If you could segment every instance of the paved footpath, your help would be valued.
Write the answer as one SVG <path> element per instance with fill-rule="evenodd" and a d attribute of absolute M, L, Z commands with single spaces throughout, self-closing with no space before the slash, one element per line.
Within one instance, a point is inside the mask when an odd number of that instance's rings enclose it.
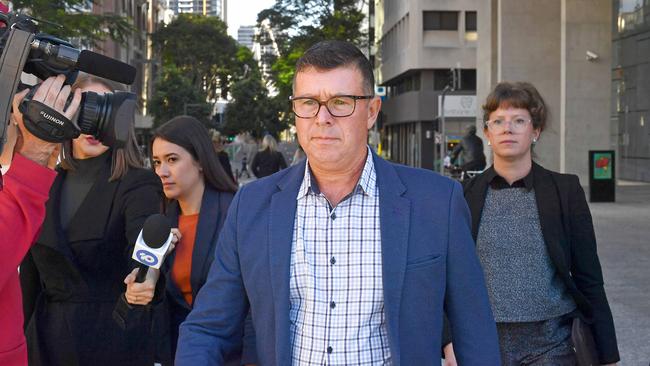
<path fill-rule="evenodd" d="M 620 366 L 650 366 L 650 184 L 642 185 L 633 185 L 628 184 L 617 187 L 617 203 L 590 203 L 598 244 L 598 250 L 603 270 L 606 291 L 614 317 L 621 356 Z"/>

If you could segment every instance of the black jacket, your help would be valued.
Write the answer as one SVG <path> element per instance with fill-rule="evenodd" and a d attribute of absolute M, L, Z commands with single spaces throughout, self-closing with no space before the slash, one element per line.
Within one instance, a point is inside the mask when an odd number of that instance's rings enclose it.
<path fill-rule="evenodd" d="M 50 198 L 46 206 L 46 216 L 41 233 L 21 267 L 20 273 L 23 292 L 27 340 L 30 365 L 150 365 L 153 361 L 153 346 L 151 334 L 151 314 L 144 307 L 126 331 L 120 328 L 112 317 L 113 310 L 125 287 L 123 280 L 136 264 L 131 258 L 134 244 L 146 218 L 150 215 L 161 212 L 162 192 L 160 181 L 151 171 L 131 168 L 122 179 L 110 182 L 110 160 L 109 158 L 83 202 L 72 218 L 67 230 L 63 230 L 59 220 L 61 188 L 67 172 L 60 170 L 50 192 Z"/>
<path fill-rule="evenodd" d="M 596 240 L 590 211 L 577 176 L 549 171 L 534 162 L 532 167 L 533 181 L 541 228 L 550 257 L 560 276 L 577 305 L 580 314 L 591 326 L 598 350 L 601 364 L 613 363 L 620 359 L 618 351 L 613 319 L 603 286 L 602 272 L 596 248 Z M 489 177 L 494 176 L 494 168 L 491 167 L 465 184 L 464 191 L 472 216 L 472 233 L 475 241 L 477 237 L 482 211 L 489 183 Z"/>
<path fill-rule="evenodd" d="M 287 167 L 284 157 L 281 152 L 277 151 L 272 151 L 267 149 L 259 152 L 255 155 L 251 164 L 251 168 L 254 174 L 257 178 L 261 178 L 275 173 Z"/>

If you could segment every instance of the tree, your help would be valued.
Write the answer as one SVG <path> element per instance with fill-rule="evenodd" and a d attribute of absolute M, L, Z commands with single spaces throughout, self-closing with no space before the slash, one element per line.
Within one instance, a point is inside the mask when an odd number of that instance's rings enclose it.
<path fill-rule="evenodd" d="M 210 105 L 206 101 L 206 94 L 200 88 L 196 88 L 180 69 L 171 65 L 164 68 L 162 77 L 158 81 L 155 89 L 156 91 L 151 102 L 151 112 L 154 117 L 154 127 L 157 127 L 168 120 L 176 116 L 186 114 L 194 117 L 207 124 L 211 110 Z"/>
<path fill-rule="evenodd" d="M 42 20 L 39 25 L 39 30 L 67 40 L 72 39 L 78 40 L 82 46 L 97 46 L 98 42 L 110 38 L 123 44 L 134 29 L 128 18 L 115 14 L 96 14 L 88 13 L 87 5 L 94 2 L 87 0 L 12 0 L 14 9 L 25 12 L 35 18 Z"/>
<path fill-rule="evenodd" d="M 258 14 L 258 23 L 266 22 L 270 25 L 273 35 L 262 33 L 257 40 L 262 44 L 269 44 L 274 41 L 278 47 L 280 55 L 272 60 L 272 66 L 271 79 L 278 90 L 277 101 L 283 105 L 283 121 L 290 123 L 292 115 L 289 103 L 284 103 L 292 93 L 292 84 L 296 62 L 303 53 L 311 46 L 321 40 L 344 40 L 355 44 L 363 49 L 367 48 L 367 37 L 360 29 L 365 16 L 362 11 L 359 0 L 277 0 L 273 7 L 264 10 Z"/>
<path fill-rule="evenodd" d="M 195 87 L 206 91 L 208 99 L 226 98 L 232 78 L 242 73 L 240 64 L 237 57 L 239 49 L 235 40 L 227 34 L 227 25 L 217 17 L 211 17 L 194 14 L 181 14 L 173 21 L 153 34 L 153 43 L 162 56 L 163 65 L 172 65 L 182 72 Z"/>
<path fill-rule="evenodd" d="M 286 124 L 281 122 L 279 116 L 280 109 L 275 100 L 268 97 L 268 92 L 260 77 L 259 72 L 252 75 L 235 83 L 232 88 L 232 93 L 233 101 L 228 105 L 225 115 L 225 124 L 222 130 L 224 134 L 231 135 L 237 134 L 243 132 L 250 132 L 255 136 L 260 137 L 267 133 L 277 137 L 279 133 L 287 128 Z"/>

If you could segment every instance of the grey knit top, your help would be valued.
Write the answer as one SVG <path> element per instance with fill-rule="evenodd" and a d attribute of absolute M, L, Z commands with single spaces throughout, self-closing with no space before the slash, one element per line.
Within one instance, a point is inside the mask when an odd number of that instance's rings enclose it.
<path fill-rule="evenodd" d="M 550 319 L 573 311 L 576 306 L 550 259 L 542 234 L 534 190 L 529 190 L 524 187 L 518 188 L 495 189 L 489 186 L 481 217 L 477 239 L 477 252 L 484 271 L 488 292 L 496 322 L 529 322 Z"/>

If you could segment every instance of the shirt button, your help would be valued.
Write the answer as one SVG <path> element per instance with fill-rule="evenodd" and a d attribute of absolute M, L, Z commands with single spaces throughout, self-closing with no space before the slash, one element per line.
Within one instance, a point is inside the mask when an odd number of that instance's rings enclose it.
<path fill-rule="evenodd" d="M 334 309 L 336 307 L 336 303 L 333 301 L 331 301 L 330 304 L 330 308 Z"/>
<path fill-rule="evenodd" d="M 335 257 L 331 257 L 330 262 L 333 266 L 336 262 L 336 261 Z"/>
<path fill-rule="evenodd" d="M 328 346 L 327 349 L 327 353 L 330 354 L 333 352 L 333 348 L 330 346 Z"/>
<path fill-rule="evenodd" d="M 335 220 L 336 219 L 336 215 L 335 212 L 332 212 L 331 217 L 332 220 Z"/>

